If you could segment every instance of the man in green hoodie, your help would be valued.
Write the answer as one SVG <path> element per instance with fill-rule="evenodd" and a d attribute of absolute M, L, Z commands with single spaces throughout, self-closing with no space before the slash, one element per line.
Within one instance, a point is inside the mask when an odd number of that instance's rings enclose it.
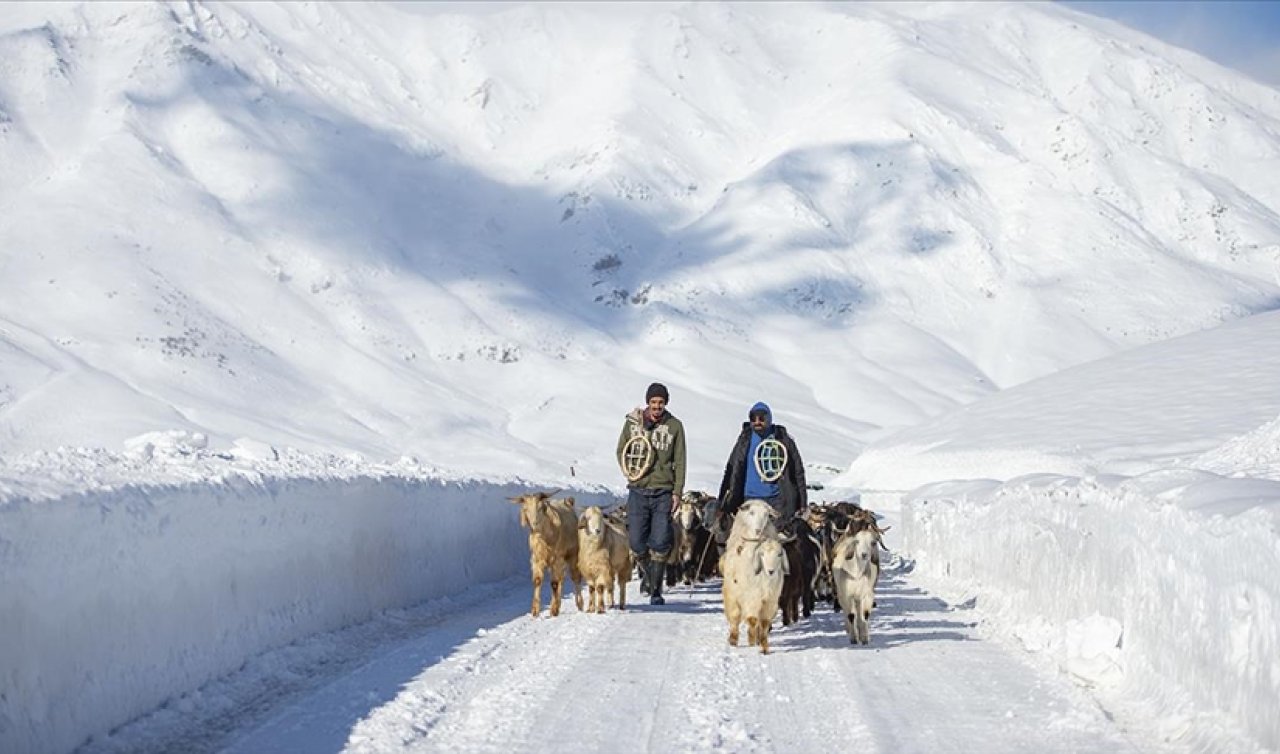
<path fill-rule="evenodd" d="M 662 383 L 652 383 L 646 391 L 646 406 L 634 409 L 627 416 L 617 443 L 616 455 L 628 480 L 627 523 L 630 549 L 643 570 L 642 591 L 650 593 L 650 604 L 661 605 L 666 603 L 661 594 L 666 561 L 673 545 L 672 513 L 681 500 L 686 474 L 686 441 L 682 423 L 666 409 L 670 394 Z"/>

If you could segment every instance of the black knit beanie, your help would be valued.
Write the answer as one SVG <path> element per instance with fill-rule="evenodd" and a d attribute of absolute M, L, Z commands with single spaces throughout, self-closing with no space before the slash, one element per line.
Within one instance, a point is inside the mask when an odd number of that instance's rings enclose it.
<path fill-rule="evenodd" d="M 655 382 L 650 385 L 646 391 L 645 400 L 647 401 L 654 397 L 660 397 L 665 401 L 669 401 L 669 394 L 667 388 L 663 384 Z"/>

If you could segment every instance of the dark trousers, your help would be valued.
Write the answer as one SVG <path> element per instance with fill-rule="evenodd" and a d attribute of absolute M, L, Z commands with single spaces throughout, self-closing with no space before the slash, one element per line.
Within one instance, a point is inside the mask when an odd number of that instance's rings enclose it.
<path fill-rule="evenodd" d="M 651 552 L 663 559 L 672 550 L 674 538 L 672 520 L 672 490 L 658 490 L 631 488 L 627 499 L 627 524 L 630 550 L 638 557 L 643 557 Z"/>

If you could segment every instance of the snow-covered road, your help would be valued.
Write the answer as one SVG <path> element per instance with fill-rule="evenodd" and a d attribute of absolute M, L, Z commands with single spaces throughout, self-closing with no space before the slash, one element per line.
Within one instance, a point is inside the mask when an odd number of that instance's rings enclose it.
<path fill-rule="evenodd" d="M 904 569 L 885 572 L 870 648 L 850 647 L 837 616 L 825 609 L 794 627 L 775 627 L 771 656 L 728 644 L 717 582 L 675 589 L 664 608 L 640 604 L 636 581 L 630 585 L 634 608 L 601 616 L 576 613 L 571 603 L 558 619 L 527 617 L 528 585 L 513 580 L 454 601 L 426 616 L 405 614 L 413 629 L 397 629 L 395 616 L 382 619 L 378 627 L 330 635 L 329 648 L 294 664 L 287 675 L 307 676 L 270 703 L 262 693 L 249 694 L 240 720 L 230 708 L 179 739 L 186 746 L 234 753 L 431 751 L 450 752 L 743 751 L 808 752 L 839 750 L 898 752 L 979 751 L 1125 751 L 1141 749 L 1085 693 L 1065 679 L 1034 669 L 1018 652 L 980 638 L 969 609 L 953 608 L 917 587 Z M 166 748 L 185 734 L 171 719 L 160 736 L 157 721 L 139 720 L 89 749 Z M 261 686 L 278 662 L 259 662 L 247 684 Z M 200 699 L 218 696 L 207 691 L 177 705 L 199 717 Z"/>

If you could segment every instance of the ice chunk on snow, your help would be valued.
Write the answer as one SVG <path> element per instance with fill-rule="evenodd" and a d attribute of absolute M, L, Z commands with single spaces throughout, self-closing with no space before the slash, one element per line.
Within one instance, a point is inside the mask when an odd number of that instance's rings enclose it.
<path fill-rule="evenodd" d="M 1067 670 L 1081 681 L 1094 686 L 1113 686 L 1123 679 L 1124 673 L 1120 655 L 1120 647 L 1123 634 L 1123 625 L 1116 619 L 1096 614 L 1084 619 L 1068 621 L 1066 628 Z"/>
<path fill-rule="evenodd" d="M 258 461 L 275 461 L 279 459 L 279 453 L 275 447 L 267 443 L 249 438 L 242 437 L 235 440 L 230 452 L 235 459 L 251 462 Z"/>
<path fill-rule="evenodd" d="M 157 458 L 173 458 L 195 455 L 208 448 L 208 439 L 205 434 L 183 430 L 168 430 L 145 433 L 125 440 L 124 444 L 126 455 L 143 460 L 151 460 Z"/>

